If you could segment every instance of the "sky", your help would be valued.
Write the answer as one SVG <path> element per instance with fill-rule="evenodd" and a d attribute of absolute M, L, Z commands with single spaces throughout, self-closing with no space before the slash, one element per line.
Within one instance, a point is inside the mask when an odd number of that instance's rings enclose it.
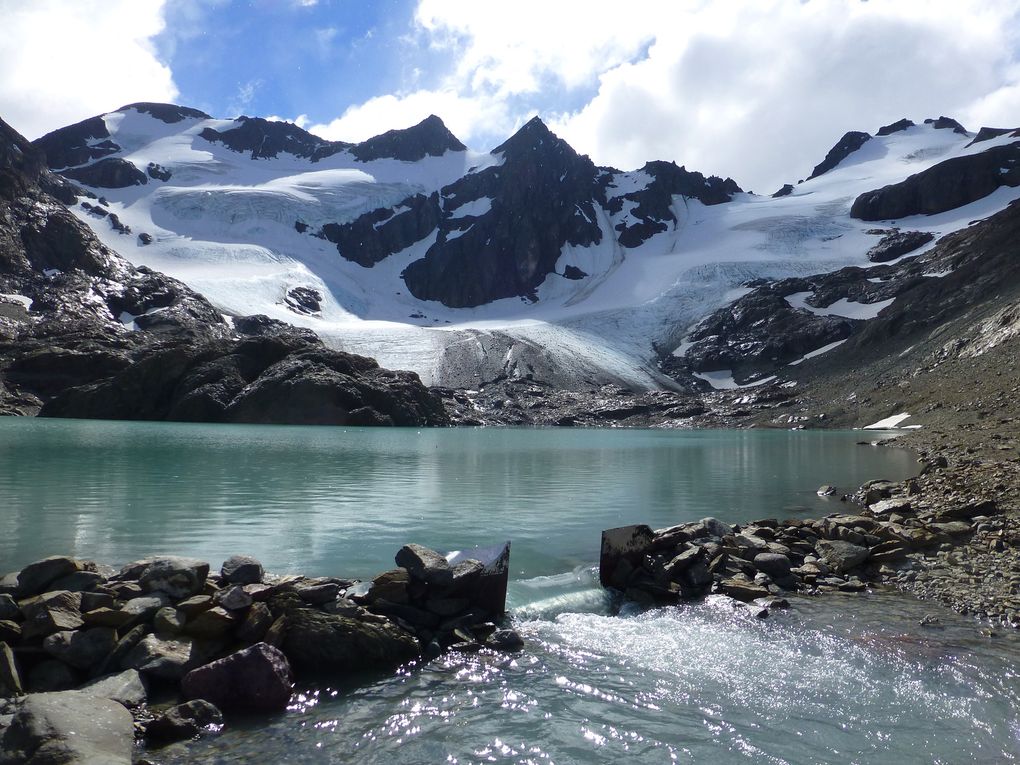
<path fill-rule="evenodd" d="M 290 120 L 324 138 L 358 141 L 390 129 L 410 126 L 435 112 L 469 148 L 489 151 L 536 114 L 577 150 L 600 164 L 632 170 L 653 159 L 673 160 L 691 169 L 733 178 L 744 188 L 766 194 L 806 176 L 846 130 L 872 131 L 897 119 L 954 116 L 972 131 L 983 125 L 1020 127 L 1020 4 L 1013 0 L 515 0 L 77 0 L 0 0 L 0 116 L 29 138 L 134 101 L 169 101 L 201 109 L 216 117 L 259 116 Z"/>

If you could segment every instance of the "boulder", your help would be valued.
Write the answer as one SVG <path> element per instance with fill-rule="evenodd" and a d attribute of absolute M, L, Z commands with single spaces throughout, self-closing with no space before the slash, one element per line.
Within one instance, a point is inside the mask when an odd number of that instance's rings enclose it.
<path fill-rule="evenodd" d="M 186 618 L 180 610 L 170 606 L 158 609 L 153 618 L 153 626 L 157 634 L 166 635 L 175 635 L 179 634 L 184 630 L 186 623 Z"/>
<path fill-rule="evenodd" d="M 16 601 L 10 594 L 4 593 L 0 595 L 0 620 L 14 620 L 18 617 L 20 610 Z"/>
<path fill-rule="evenodd" d="M 223 715 L 214 704 L 202 699 L 196 699 L 170 708 L 150 721 L 145 727 L 146 738 L 162 743 L 167 743 L 195 738 L 205 732 L 218 732 L 223 726 Z"/>
<path fill-rule="evenodd" d="M 20 642 L 22 632 L 20 624 L 12 621 L 4 620 L 0 620 L 0 642 L 5 642 L 9 644 L 14 644 Z"/>
<path fill-rule="evenodd" d="M 134 740 L 134 726 L 131 714 L 116 702 L 72 691 L 29 695 L 20 701 L 12 721 L 0 741 L 0 765 L 18 765 L 25 763 L 32 765 L 131 765 Z"/>
<path fill-rule="evenodd" d="M 22 631 L 25 639 L 48 635 L 63 630 L 76 630 L 84 625 L 80 612 L 81 594 L 64 591 L 56 591 L 39 596 L 23 604 L 21 609 L 25 619 L 22 625 Z"/>
<path fill-rule="evenodd" d="M 47 636 L 43 642 L 43 648 L 48 654 L 73 667 L 82 670 L 87 670 L 98 665 L 112 652 L 117 642 L 115 629 L 107 627 L 96 627 L 88 629 L 73 631 L 61 631 Z"/>
<path fill-rule="evenodd" d="M 294 608 L 291 602 L 286 609 L 281 649 L 297 669 L 326 670 L 360 670 L 393 667 L 419 654 L 420 648 L 416 638 L 388 621 L 372 622 L 339 614 L 331 614 L 307 608 Z"/>
<path fill-rule="evenodd" d="M 912 512 L 912 505 L 911 500 L 904 498 L 893 498 L 878 501 L 873 504 L 869 505 L 868 509 L 876 516 L 888 515 L 893 513 L 904 514 Z"/>
<path fill-rule="evenodd" d="M 848 542 L 839 540 L 819 540 L 816 544 L 816 549 L 821 558 L 829 567 L 833 571 L 838 574 L 844 574 L 862 564 L 868 557 L 870 553 L 869 548 Z"/>
<path fill-rule="evenodd" d="M 253 599 L 249 593 L 244 590 L 243 586 L 239 585 L 233 585 L 217 592 L 212 598 L 215 604 L 229 611 L 237 611 L 245 609 L 252 605 Z"/>
<path fill-rule="evenodd" d="M 874 246 L 867 251 L 868 260 L 875 263 L 885 263 L 913 251 L 934 240 L 934 236 L 931 232 L 912 231 L 900 232 L 896 231 L 886 235 Z"/>
<path fill-rule="evenodd" d="M 118 629 L 138 620 L 138 614 L 123 610 L 106 607 L 100 607 L 82 614 L 84 624 L 91 627 L 110 627 Z"/>
<path fill-rule="evenodd" d="M 365 598 L 369 602 L 381 599 L 392 603 L 403 604 L 408 603 L 408 597 L 409 571 L 404 568 L 398 568 L 381 573 L 373 579 Z"/>
<path fill-rule="evenodd" d="M 103 676 L 87 683 L 78 689 L 81 693 L 114 701 L 130 709 L 142 706 L 147 701 L 147 692 L 145 684 L 139 672 L 133 669 L 129 669 L 118 673 Z"/>
<path fill-rule="evenodd" d="M 287 707 L 294 679 L 286 657 L 280 650 L 262 642 L 191 671 L 184 676 L 181 686 L 183 695 L 190 699 L 204 699 L 227 711 L 239 710 L 273 712 L 282 711 Z"/>
<path fill-rule="evenodd" d="M 721 580 L 718 585 L 718 590 L 722 593 L 730 597 L 740 601 L 749 603 L 759 598 L 767 598 L 771 593 L 764 587 L 742 579 L 732 578 Z"/>
<path fill-rule="evenodd" d="M 0 698 L 18 696 L 24 694 L 24 687 L 21 677 L 19 666 L 12 650 L 7 643 L 0 642 Z"/>
<path fill-rule="evenodd" d="M 214 607 L 200 613 L 186 623 L 184 630 L 187 634 L 197 637 L 206 638 L 221 638 L 231 631 L 237 622 L 238 618 L 235 614 L 220 607 Z"/>
<path fill-rule="evenodd" d="M 613 586 L 615 572 L 622 561 L 626 561 L 632 570 L 640 567 L 642 559 L 651 548 L 655 540 L 654 531 L 646 524 L 639 524 L 605 530 L 602 532 L 599 569 L 600 583 L 605 587 Z"/>
<path fill-rule="evenodd" d="M 189 667 L 192 651 L 192 644 L 189 638 L 165 639 L 149 634 L 140 640 L 126 655 L 120 664 L 126 669 L 135 669 L 142 673 L 165 679 L 177 680 L 183 677 Z"/>
<path fill-rule="evenodd" d="M 791 567 L 791 561 L 787 556 L 769 552 L 757 554 L 753 559 L 753 563 L 756 568 L 770 577 L 775 580 L 784 580 L 790 577 Z"/>
<path fill-rule="evenodd" d="M 700 522 L 708 531 L 711 536 L 719 539 L 733 532 L 732 526 L 712 517 L 708 517 L 700 520 Z"/>
<path fill-rule="evenodd" d="M 162 592 L 176 600 L 187 598 L 201 593 L 209 571 L 209 564 L 200 560 L 181 557 L 162 557 L 152 560 L 139 577 L 140 584 L 145 592 Z"/>
<path fill-rule="evenodd" d="M 299 597 L 305 602 L 310 604 L 319 605 L 325 604 L 336 600 L 340 594 L 340 586 L 332 582 L 299 587 L 296 590 Z"/>
<path fill-rule="evenodd" d="M 407 570 L 410 576 L 420 580 L 430 580 L 438 578 L 441 574 L 449 571 L 449 565 L 445 556 L 429 548 L 416 544 L 410 544 L 400 548 L 395 557 L 395 561 L 398 566 Z"/>
<path fill-rule="evenodd" d="M 264 576 L 264 570 L 262 564 L 253 557 L 242 555 L 234 555 L 227 559 L 221 566 L 221 576 L 227 583 L 244 585 L 261 583 Z"/>
<path fill-rule="evenodd" d="M 133 598 L 130 599 L 119 609 L 132 618 L 133 623 L 138 623 L 151 621 L 157 612 L 162 608 L 171 605 L 171 598 L 162 592 L 157 592 L 152 595 Z"/>
<path fill-rule="evenodd" d="M 49 659 L 40 662 L 32 667 L 27 676 L 27 689 L 33 693 L 69 690 L 75 688 L 80 682 L 79 674 L 59 660 Z"/>
<path fill-rule="evenodd" d="M 253 644 L 262 641 L 274 620 L 272 615 L 267 605 L 263 603 L 254 603 L 245 616 L 236 633 L 237 638 L 246 643 Z"/>
<path fill-rule="evenodd" d="M 22 569 L 18 576 L 18 595 L 22 598 L 30 597 L 46 591 L 48 586 L 56 580 L 80 570 L 81 565 L 77 560 L 62 556 L 53 556 L 30 564 Z"/>

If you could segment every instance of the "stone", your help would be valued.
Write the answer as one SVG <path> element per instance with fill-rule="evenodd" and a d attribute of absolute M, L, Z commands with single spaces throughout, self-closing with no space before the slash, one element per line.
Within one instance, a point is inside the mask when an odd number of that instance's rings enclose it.
<path fill-rule="evenodd" d="M 49 588 L 55 590 L 65 590 L 75 592 L 86 592 L 92 590 L 105 582 L 105 577 L 96 571 L 77 571 L 69 575 L 61 577 L 50 584 Z"/>
<path fill-rule="evenodd" d="M 27 689 L 33 693 L 69 690 L 77 686 L 79 682 L 79 676 L 72 668 L 60 661 L 53 659 L 49 659 L 40 662 L 31 668 L 27 675 Z"/>
<path fill-rule="evenodd" d="M 82 686 L 78 690 L 85 694 L 114 701 L 130 709 L 140 707 L 147 702 L 147 690 L 141 674 L 137 670 L 129 669 L 118 673 L 106 675 L 91 681 Z"/>
<path fill-rule="evenodd" d="M 34 694 L 20 700 L 13 718 L 0 741 L 0 765 L 23 763 L 35 765 L 131 765 L 134 742 L 134 725 L 131 714 L 116 702 L 72 691 Z"/>
<path fill-rule="evenodd" d="M 906 498 L 894 498 L 881 500 L 873 504 L 869 505 L 868 509 L 876 516 L 888 515 L 894 513 L 904 514 L 912 512 L 912 504 L 910 500 Z"/>
<path fill-rule="evenodd" d="M 712 517 L 700 519 L 700 522 L 708 531 L 711 536 L 719 539 L 733 532 L 732 526 Z"/>
<path fill-rule="evenodd" d="M 471 601 L 466 598 L 431 598 L 426 601 L 425 606 L 428 611 L 442 617 L 449 617 L 461 614 L 469 610 L 471 606 Z"/>
<path fill-rule="evenodd" d="M 190 699 L 204 699 L 227 711 L 241 710 L 246 711 L 275 712 L 284 710 L 289 700 L 293 683 L 293 676 L 286 656 L 279 649 L 262 642 L 191 671 L 184 676 L 181 686 L 183 695 Z"/>
<path fill-rule="evenodd" d="M 157 634 L 170 636 L 179 634 L 184 630 L 187 620 L 183 613 L 178 609 L 171 606 L 166 606 L 158 610 L 153 617 L 153 626 Z"/>
<path fill-rule="evenodd" d="M 209 569 L 209 564 L 196 559 L 172 556 L 153 559 L 140 575 L 139 582 L 145 592 L 162 592 L 174 599 L 184 599 L 202 592 Z"/>
<path fill-rule="evenodd" d="M 18 595 L 22 598 L 30 597 L 46 591 L 48 586 L 56 580 L 80 570 L 81 564 L 77 560 L 64 556 L 53 556 L 30 564 L 21 570 L 18 576 Z"/>
<path fill-rule="evenodd" d="M 217 606 L 200 613 L 186 623 L 184 630 L 187 634 L 197 637 L 206 638 L 221 638 L 231 631 L 236 624 L 238 617 L 225 609 Z"/>
<path fill-rule="evenodd" d="M 0 595 L 0 620 L 14 620 L 18 617 L 20 610 L 17 603 L 11 595 L 5 593 Z"/>
<path fill-rule="evenodd" d="M 128 654 L 149 632 L 149 626 L 142 624 L 131 628 L 121 636 L 114 649 L 108 657 L 103 666 L 98 669 L 97 674 L 104 674 L 113 673 L 123 669 L 122 662 Z"/>
<path fill-rule="evenodd" d="M 161 592 L 157 592 L 152 595 L 133 598 L 124 603 L 120 610 L 133 618 L 127 623 L 138 623 L 151 621 L 157 612 L 171 603 L 170 597 Z"/>
<path fill-rule="evenodd" d="M 147 739 L 163 743 L 167 743 L 195 738 L 206 732 L 217 732 L 223 728 L 223 715 L 215 705 L 203 699 L 196 699 L 172 707 L 148 722 L 145 727 L 145 734 Z"/>
<path fill-rule="evenodd" d="M 330 582 L 321 584 L 297 588 L 297 594 L 305 603 L 320 605 L 336 600 L 340 594 L 340 585 Z"/>
<path fill-rule="evenodd" d="M 176 680 L 184 676 L 191 660 L 192 646 L 190 639 L 186 638 L 172 639 L 165 639 L 149 634 L 140 640 L 124 657 L 121 663 L 123 669 L 135 669 L 142 673 L 165 679 Z"/>
<path fill-rule="evenodd" d="M 245 609 L 251 606 L 253 602 L 251 595 L 245 591 L 241 585 L 235 585 L 219 591 L 213 597 L 213 602 L 217 605 L 229 611 L 237 611 Z"/>
<path fill-rule="evenodd" d="M 227 559 L 221 566 L 221 576 L 227 583 L 244 585 L 262 583 L 264 576 L 264 570 L 262 564 L 255 558 L 243 555 L 234 555 Z"/>
<path fill-rule="evenodd" d="M 663 565 L 663 572 L 671 579 L 678 581 L 681 574 L 693 565 L 698 560 L 702 558 L 703 554 L 701 548 L 697 547 L 691 547 L 677 555 Z"/>
<path fill-rule="evenodd" d="M 298 669 L 323 670 L 362 670 L 376 668 L 391 668 L 421 653 L 419 644 L 413 636 L 389 622 L 375 623 L 338 614 L 330 614 L 306 608 L 290 608 L 286 615 L 281 647 L 292 664 Z"/>
<path fill-rule="evenodd" d="M 82 614 L 83 621 L 86 626 L 95 627 L 110 627 L 118 629 L 127 625 L 137 620 L 137 615 L 124 610 L 105 607 L 100 607 Z"/>
<path fill-rule="evenodd" d="M 751 602 L 759 598 L 765 598 L 769 597 L 771 593 L 766 588 L 741 579 L 730 578 L 721 580 L 718 585 L 719 591 L 730 597 L 743 602 Z"/>
<path fill-rule="evenodd" d="M 83 614 L 89 611 L 101 608 L 113 608 L 116 600 L 112 594 L 104 592 L 83 592 L 81 598 L 81 610 Z"/>
<path fill-rule="evenodd" d="M 754 557 L 753 564 L 758 570 L 766 574 L 775 580 L 781 580 L 789 577 L 791 570 L 791 560 L 785 555 L 767 552 L 758 554 Z"/>
<path fill-rule="evenodd" d="M 397 566 L 407 569 L 410 576 L 422 580 L 428 580 L 435 577 L 439 572 L 445 572 L 449 570 L 449 565 L 445 556 L 429 548 L 416 544 L 404 545 L 397 553 L 395 559 Z"/>
<path fill-rule="evenodd" d="M 58 591 L 44 594 L 22 604 L 22 610 L 25 620 L 22 625 L 22 631 L 25 639 L 48 635 L 63 630 L 76 630 L 84 625 L 79 609 L 81 600 L 81 594 L 64 591 Z"/>
<path fill-rule="evenodd" d="M 643 557 L 652 547 L 655 537 L 651 527 L 640 524 L 605 530 L 602 532 L 599 571 L 600 582 L 603 587 L 613 586 L 614 574 L 621 561 L 626 560 L 632 568 L 639 568 Z"/>
<path fill-rule="evenodd" d="M 253 644 L 263 640 L 274 620 L 268 606 L 264 603 L 254 603 L 249 610 L 236 632 L 238 639 L 246 643 Z"/>
<path fill-rule="evenodd" d="M 869 261 L 876 263 L 888 262 L 908 253 L 934 240 L 934 236 L 931 232 L 911 231 L 902 232 L 896 231 L 883 236 L 879 242 L 868 250 L 867 255 Z"/>
<path fill-rule="evenodd" d="M 375 600 L 382 599 L 393 603 L 404 604 L 408 603 L 408 595 L 407 590 L 409 582 L 409 571 L 404 568 L 398 568 L 381 573 L 373 579 L 365 599 L 370 602 Z"/>
<path fill-rule="evenodd" d="M 177 604 L 176 608 L 183 613 L 186 617 L 190 618 L 210 608 L 214 605 L 213 597 L 208 595 L 197 595 L 181 601 Z"/>
<path fill-rule="evenodd" d="M 523 649 L 525 644 L 519 633 L 511 629 L 501 629 L 496 631 L 486 640 L 486 645 L 495 649 L 508 652 L 515 652 Z"/>
<path fill-rule="evenodd" d="M 43 648 L 48 654 L 73 667 L 82 670 L 87 670 L 100 664 L 117 644 L 116 631 L 108 627 L 95 627 L 88 629 L 73 631 L 62 631 L 47 636 L 43 642 Z"/>
<path fill-rule="evenodd" d="M 821 486 L 820 486 L 816 493 L 818 496 L 825 497 L 834 495 L 837 491 L 836 487 L 826 484 Z"/>
<path fill-rule="evenodd" d="M 19 666 L 12 650 L 8 644 L 0 641 L 0 698 L 5 697 L 19 696 L 25 694 Z"/>
<path fill-rule="evenodd" d="M 849 542 L 838 540 L 820 540 L 816 545 L 816 549 L 824 562 L 829 566 L 832 571 L 838 574 L 846 573 L 864 562 L 868 557 L 870 553 L 869 549 Z"/>
<path fill-rule="evenodd" d="M 456 589 L 455 577 L 461 564 L 473 561 L 481 562 L 483 568 L 480 574 L 468 573 L 468 569 L 461 569 L 461 575 L 469 578 L 462 581 L 462 586 L 468 588 L 462 594 L 469 597 L 474 607 L 481 609 L 490 615 L 496 616 L 505 613 L 506 599 L 509 577 L 510 541 L 504 543 L 482 547 L 475 547 L 451 553 L 448 559 L 449 569 L 441 579 L 442 585 L 448 594 L 452 594 Z"/>

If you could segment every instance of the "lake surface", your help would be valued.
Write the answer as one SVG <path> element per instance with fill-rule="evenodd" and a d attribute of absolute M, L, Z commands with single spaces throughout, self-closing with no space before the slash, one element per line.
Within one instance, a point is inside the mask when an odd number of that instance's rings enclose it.
<path fill-rule="evenodd" d="M 386 676 L 334 678 L 300 688 L 289 711 L 269 720 L 234 720 L 223 735 L 149 754 L 159 763 L 607 763 L 1000 763 L 1020 760 L 1020 650 L 1015 634 L 981 635 L 978 623 L 896 593 L 791 599 L 793 608 L 760 621 L 714 597 L 699 605 L 617 614 L 594 578 L 601 529 L 638 521 L 661 527 L 710 515 L 732 522 L 764 517 L 816 516 L 844 508 L 840 501 L 815 496 L 822 482 L 849 489 L 872 477 L 905 478 L 918 468 L 909 452 L 856 445 L 885 434 L 759 431 L 514 430 L 386 430 L 187 425 L 0 419 L 0 569 L 12 570 L 44 555 L 67 553 L 118 564 L 158 551 L 203 557 L 215 566 L 232 552 L 254 553 L 271 571 L 366 577 L 391 566 L 394 552 L 408 540 L 447 549 L 512 539 L 511 619 L 527 641 L 521 654 L 454 654 Z M 918 625 L 931 612 L 942 620 L 936 629 Z"/>

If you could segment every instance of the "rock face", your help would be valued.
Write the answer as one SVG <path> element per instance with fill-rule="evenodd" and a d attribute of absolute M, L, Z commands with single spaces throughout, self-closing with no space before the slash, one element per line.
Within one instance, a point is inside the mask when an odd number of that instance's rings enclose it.
<path fill-rule="evenodd" d="M 405 199 L 395 208 L 382 208 L 368 212 L 349 222 L 341 224 L 329 223 L 321 228 L 318 235 L 335 244 L 341 256 L 366 268 L 370 268 L 387 257 L 400 251 L 423 239 L 437 229 L 442 216 L 439 194 L 434 193 L 428 196 L 420 194 Z"/>
<path fill-rule="evenodd" d="M 439 228 L 437 240 L 422 259 L 412 263 L 402 275 L 412 294 L 421 300 L 437 300 L 450 307 L 472 307 L 504 297 L 529 296 L 554 268 L 564 245 L 588 246 L 602 240 L 591 193 L 598 171 L 588 158 L 577 155 L 569 145 L 552 134 L 537 117 L 491 153 L 504 156 L 504 164 L 467 175 L 443 190 L 448 213 Z M 452 216 L 453 210 L 470 205 L 479 209 L 476 214 Z"/>
<path fill-rule="evenodd" d="M 900 132 L 914 126 L 916 124 L 908 119 L 904 118 L 880 128 L 877 132 L 877 136 L 886 136 L 898 132 Z"/>
<path fill-rule="evenodd" d="M 0 764 L 7 765 L 58 763 L 68 765 L 131 765 L 134 740 L 134 727 L 131 714 L 119 703 L 71 691 L 56 693 L 32 694 L 19 701 L 13 719 L 0 740 Z"/>
<path fill-rule="evenodd" d="M 980 153 L 953 158 L 940 163 L 901 182 L 862 194 L 855 200 L 851 209 L 851 216 L 863 220 L 873 221 L 895 219 L 918 214 L 935 214 L 959 207 L 982 198 L 1003 186 L 1015 187 L 1020 185 L 1020 141 L 1003 146 L 997 146 Z"/>
<path fill-rule="evenodd" d="M 441 156 L 448 151 L 463 151 L 467 148 L 448 130 L 440 118 L 435 115 L 431 115 L 424 120 L 411 128 L 387 131 L 352 147 L 350 151 L 359 161 L 366 162 L 388 158 L 408 162 L 418 161 L 428 156 Z"/>
<path fill-rule="evenodd" d="M 822 162 L 814 168 L 808 180 L 815 178 L 833 169 L 845 159 L 864 145 L 871 137 L 868 133 L 857 131 L 851 131 L 846 133 L 826 155 Z"/>
<path fill-rule="evenodd" d="M 120 158 L 109 157 L 100 160 L 92 164 L 62 171 L 65 177 L 84 183 L 90 186 L 102 188 L 122 188 L 130 186 L 147 184 L 148 180 L 146 173 L 141 171 L 132 163 Z"/>
<path fill-rule="evenodd" d="M 880 263 L 890 261 L 915 250 L 924 245 L 934 240 L 934 235 L 929 232 L 911 231 L 903 232 L 895 231 L 884 236 L 877 245 L 869 249 L 867 256 L 871 262 Z"/>
<path fill-rule="evenodd" d="M 261 118 L 241 116 L 235 122 L 233 127 L 219 130 L 210 127 L 203 129 L 199 135 L 203 139 L 212 143 L 218 143 L 235 152 L 249 153 L 252 160 L 274 158 L 284 152 L 297 157 L 307 158 L 314 162 L 349 148 L 350 143 L 327 141 L 313 135 L 291 123 L 266 120 Z"/>

